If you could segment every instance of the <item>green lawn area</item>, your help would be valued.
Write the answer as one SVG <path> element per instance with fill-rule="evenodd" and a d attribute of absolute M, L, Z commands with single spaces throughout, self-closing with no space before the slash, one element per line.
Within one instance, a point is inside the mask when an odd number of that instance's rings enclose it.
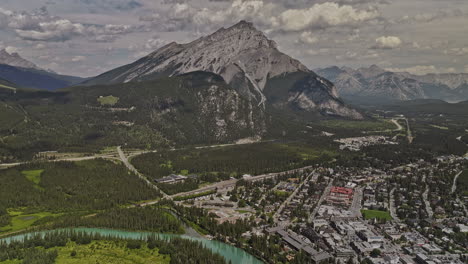
<path fill-rule="evenodd" d="M 1 262 L 0 263 L 3 264 L 20 264 L 23 262 L 20 260 L 9 260 Z"/>
<path fill-rule="evenodd" d="M 291 194 L 290 193 L 286 191 L 274 190 L 274 194 L 279 197 L 287 197 Z"/>
<path fill-rule="evenodd" d="M 41 180 L 41 175 L 44 170 L 40 169 L 38 170 L 32 170 L 22 171 L 22 173 L 27 179 L 31 181 L 37 185 L 39 185 L 39 184 Z"/>
<path fill-rule="evenodd" d="M 371 219 L 376 219 L 374 218 L 380 219 L 391 220 L 392 218 L 389 212 L 385 211 L 371 210 L 361 210 L 361 212 L 366 220 Z"/>
<path fill-rule="evenodd" d="M 9 225 L 0 228 L 0 234 L 9 232 L 13 232 L 25 229 L 31 226 L 37 221 L 45 217 L 53 217 L 61 215 L 62 214 L 56 214 L 48 212 L 42 212 L 31 214 L 24 213 L 21 211 L 14 211 L 10 210 L 8 211 L 11 217 L 11 221 Z"/>
<path fill-rule="evenodd" d="M 100 97 L 97 99 L 100 104 L 103 105 L 114 106 L 119 100 L 119 98 L 111 95 L 110 96 L 106 96 Z"/>

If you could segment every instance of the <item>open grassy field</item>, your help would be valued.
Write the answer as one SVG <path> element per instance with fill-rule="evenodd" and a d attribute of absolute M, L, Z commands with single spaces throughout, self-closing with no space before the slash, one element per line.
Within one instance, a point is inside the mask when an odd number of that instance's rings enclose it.
<path fill-rule="evenodd" d="M 274 190 L 274 193 L 276 196 L 285 198 L 289 196 L 290 194 L 289 192 L 285 191 L 278 190 Z"/>
<path fill-rule="evenodd" d="M 37 221 L 43 218 L 48 217 L 53 217 L 62 215 L 48 212 L 31 213 L 33 214 L 27 213 L 22 212 L 24 211 L 17 211 L 9 210 L 8 212 L 11 217 L 11 221 L 9 225 L 2 227 L 0 227 L 0 234 L 5 233 L 13 232 L 26 229 L 30 227 Z"/>
<path fill-rule="evenodd" d="M 114 106 L 119 100 L 119 98 L 111 95 L 110 96 L 100 97 L 97 99 L 100 104 L 103 105 Z"/>
<path fill-rule="evenodd" d="M 392 218 L 389 212 L 385 211 L 371 210 L 361 210 L 361 212 L 363 215 L 365 219 L 380 219 L 391 220 Z"/>
<path fill-rule="evenodd" d="M 28 170 L 22 171 L 22 174 L 29 180 L 37 185 L 39 185 L 41 180 L 41 175 L 44 170 L 40 169 L 36 170 Z"/>

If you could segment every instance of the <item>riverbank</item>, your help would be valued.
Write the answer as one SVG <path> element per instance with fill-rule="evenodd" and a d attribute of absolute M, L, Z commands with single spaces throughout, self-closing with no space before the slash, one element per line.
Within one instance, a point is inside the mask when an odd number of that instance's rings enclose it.
<path fill-rule="evenodd" d="M 13 241 L 21 241 L 30 236 L 41 236 L 43 237 L 48 234 L 58 231 L 67 231 L 88 234 L 97 234 L 109 238 L 121 239 L 142 240 L 155 236 L 161 239 L 181 238 L 199 242 L 206 248 L 210 249 L 213 253 L 217 253 L 224 257 L 227 262 L 249 264 L 258 264 L 263 263 L 252 255 L 241 249 L 218 241 L 185 235 L 165 234 L 161 233 L 145 232 L 127 231 L 110 229 L 92 228 L 67 228 L 65 229 L 59 229 L 27 233 L 8 237 L 0 239 L 0 243 L 10 243 Z"/>

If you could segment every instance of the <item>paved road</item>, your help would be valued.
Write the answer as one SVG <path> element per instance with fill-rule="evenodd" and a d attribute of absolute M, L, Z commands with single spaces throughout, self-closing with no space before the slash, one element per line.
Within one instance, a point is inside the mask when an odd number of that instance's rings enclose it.
<path fill-rule="evenodd" d="M 451 190 L 452 195 L 456 190 L 458 177 L 464 172 L 462 171 L 461 171 L 454 177 L 453 184 Z"/>
<path fill-rule="evenodd" d="M 409 121 L 406 117 L 405 119 L 407 126 L 407 134 L 408 142 L 411 144 L 413 142 L 414 138 L 412 135 L 412 132 L 410 128 Z"/>
<path fill-rule="evenodd" d="M 392 217 L 394 221 L 398 222 L 402 222 L 401 221 L 398 217 L 396 211 L 396 209 L 394 201 L 394 192 L 396 188 L 393 188 L 390 193 L 389 205 L 389 209 L 391 216 Z"/>
<path fill-rule="evenodd" d="M 217 189 L 219 190 L 231 187 L 234 187 L 239 180 L 237 179 L 230 179 L 232 180 L 228 180 L 215 183 L 203 187 L 196 190 L 191 191 L 172 195 L 171 197 L 182 196 L 186 196 L 199 193 L 213 190 Z M 287 171 L 283 172 L 265 174 L 261 175 L 255 176 L 245 179 L 247 181 L 254 181 L 252 182 L 263 180 L 274 178 L 281 175 L 285 174 L 294 173 L 300 173 L 308 169 L 312 168 L 312 166 L 308 166 L 301 168 Z"/>
<path fill-rule="evenodd" d="M 328 194 L 330 193 L 332 185 L 333 185 L 334 180 L 332 178 L 329 183 L 322 194 L 322 195 L 317 203 L 317 204 L 313 211 L 309 216 L 308 221 L 310 223 L 315 219 L 315 215 L 316 215 L 321 205 L 325 199 Z"/>
<path fill-rule="evenodd" d="M 118 152 L 121 160 L 128 169 L 136 174 L 140 179 L 144 181 L 152 188 L 159 191 L 163 196 L 163 198 L 167 198 L 171 199 L 171 197 L 169 196 L 161 190 L 154 184 L 149 181 L 146 177 L 139 172 L 137 170 L 128 160 L 121 148 L 120 146 L 116 148 Z"/>
<path fill-rule="evenodd" d="M 428 213 L 428 218 L 433 218 L 433 212 L 432 208 L 428 199 L 429 187 L 429 186 L 426 181 L 426 175 L 424 175 L 422 181 L 422 182 L 426 182 L 426 189 L 424 193 L 422 194 L 423 200 L 425 204 L 427 215 Z"/>
<path fill-rule="evenodd" d="M 400 118 L 396 118 L 392 119 L 392 122 L 398 127 L 397 131 L 399 131 L 403 129 L 403 127 L 396 121 L 399 120 L 404 120 L 406 122 L 407 132 L 407 139 L 410 144 L 413 142 L 414 138 L 412 134 L 412 132 L 410 126 L 409 121 L 406 117 L 402 117 Z"/>
<path fill-rule="evenodd" d="M 307 176 L 305 180 L 301 182 L 301 183 L 287 199 L 282 203 L 273 216 L 274 222 L 277 222 L 280 215 L 284 208 L 285 207 L 286 207 L 297 194 L 300 189 L 302 188 L 305 183 L 310 181 L 312 176 L 313 174 L 314 176 L 315 171 L 314 171 Z M 318 176 L 318 174 L 315 175 L 317 175 L 316 179 Z"/>
<path fill-rule="evenodd" d="M 363 192 L 363 187 L 357 187 L 355 190 L 352 203 L 350 209 L 350 210 L 353 214 L 354 217 L 362 217 L 361 208 L 362 210 L 361 202 L 362 204 Z"/>
<path fill-rule="evenodd" d="M 397 119 L 392 119 L 391 122 L 393 122 L 397 127 L 398 128 L 394 131 L 399 131 L 403 130 L 403 126 L 400 126 L 402 125 L 398 123 Z"/>
<path fill-rule="evenodd" d="M 82 161 L 96 159 L 100 158 L 107 159 L 113 159 L 117 158 L 111 155 L 96 155 L 94 156 L 81 157 L 73 158 L 69 158 L 50 160 L 42 160 L 40 161 L 47 162 L 51 162 L 70 161 Z M 31 163 L 31 161 L 25 161 L 27 162 L 8 163 L 4 163 L 0 164 L 0 168 L 5 168 L 12 167 L 24 164 Z"/>

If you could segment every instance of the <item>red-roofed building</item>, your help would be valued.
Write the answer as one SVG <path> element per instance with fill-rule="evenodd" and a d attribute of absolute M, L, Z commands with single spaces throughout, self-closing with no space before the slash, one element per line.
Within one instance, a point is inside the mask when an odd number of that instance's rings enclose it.
<path fill-rule="evenodd" d="M 352 201 L 353 197 L 353 189 L 342 187 L 333 186 L 327 199 L 327 202 L 332 204 L 343 205 L 350 205 Z"/>

